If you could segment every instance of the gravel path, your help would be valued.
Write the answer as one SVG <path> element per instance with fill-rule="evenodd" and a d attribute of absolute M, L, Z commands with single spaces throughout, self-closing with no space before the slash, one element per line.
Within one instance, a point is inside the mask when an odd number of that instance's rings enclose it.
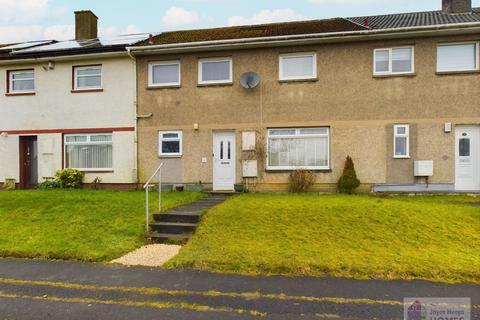
<path fill-rule="evenodd" d="M 144 246 L 119 258 L 110 262 L 113 263 L 120 264 L 130 266 L 142 266 L 157 267 L 163 265 L 167 261 L 177 255 L 181 247 L 177 245 L 153 244 Z"/>

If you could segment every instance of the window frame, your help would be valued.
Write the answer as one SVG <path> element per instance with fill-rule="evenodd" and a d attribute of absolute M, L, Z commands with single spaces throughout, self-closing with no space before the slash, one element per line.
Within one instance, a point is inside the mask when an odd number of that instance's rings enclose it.
<path fill-rule="evenodd" d="M 226 84 L 232 84 L 233 82 L 233 61 L 232 57 L 220 57 L 218 58 L 203 58 L 198 60 L 198 84 L 201 85 L 205 85 Z M 225 62 L 228 61 L 229 63 L 229 79 L 223 80 L 209 80 L 205 81 L 201 79 L 203 79 L 203 69 L 202 67 L 204 63 L 215 62 Z"/>
<path fill-rule="evenodd" d="M 374 49 L 373 60 L 373 72 L 374 76 L 405 75 L 411 75 L 415 73 L 415 46 L 397 46 L 399 47 L 394 47 L 380 48 Z M 411 70 L 404 72 L 393 72 L 392 69 L 393 64 L 392 53 L 394 49 L 411 49 Z M 389 58 L 388 62 L 389 66 L 388 71 L 377 71 L 376 60 L 378 51 L 386 51 L 389 50 Z"/>
<path fill-rule="evenodd" d="M 480 42 L 476 41 L 466 41 L 464 42 L 454 42 L 442 43 L 438 43 L 436 47 L 437 48 L 436 53 L 436 72 L 439 73 L 446 73 L 467 72 L 472 72 L 479 71 L 480 69 L 480 56 L 479 52 L 480 48 Z M 454 46 L 467 45 L 471 45 L 471 44 L 475 45 L 475 61 L 476 67 L 473 69 L 451 70 L 439 70 L 439 56 L 438 51 L 439 47 Z"/>
<path fill-rule="evenodd" d="M 316 79 L 318 78 L 317 61 L 317 53 L 315 52 L 295 52 L 297 53 L 292 53 L 280 54 L 279 57 L 279 81 L 302 80 L 311 80 Z M 283 62 L 285 58 L 289 58 L 290 57 L 312 57 L 313 59 L 313 75 L 305 76 L 299 76 L 287 77 L 284 75 L 284 71 Z"/>
<path fill-rule="evenodd" d="M 7 87 L 6 94 L 9 95 L 31 95 L 36 93 L 36 89 L 35 70 L 34 68 L 29 68 L 27 69 L 23 69 L 7 70 Z M 24 80 L 33 80 L 33 90 L 13 90 L 13 82 L 16 81 L 21 81 Z M 14 80 L 12 75 L 17 74 L 26 73 L 27 72 L 31 72 L 34 76 L 30 79 Z"/>
<path fill-rule="evenodd" d="M 400 159 L 409 159 L 410 157 L 410 125 L 408 124 L 395 124 L 393 127 L 393 158 Z M 396 147 L 397 141 L 396 143 L 397 138 L 406 138 L 406 154 L 404 155 L 397 155 L 396 152 Z M 402 127 L 405 128 L 405 134 L 399 134 L 397 133 L 397 129 Z"/>
<path fill-rule="evenodd" d="M 313 170 L 318 171 L 326 171 L 331 170 L 331 154 L 330 135 L 331 131 L 330 127 L 321 126 L 319 127 L 295 127 L 285 128 L 287 127 L 279 128 L 267 128 L 267 139 L 266 166 L 266 170 L 271 171 L 291 171 L 299 169 Z M 327 166 L 273 166 L 269 165 L 270 147 L 270 132 L 273 130 L 295 130 L 295 135 L 287 135 L 275 136 L 278 138 L 290 138 L 313 137 L 327 137 Z M 326 129 L 328 133 L 324 134 L 320 134 L 300 135 L 300 130 L 304 129 Z"/>
<path fill-rule="evenodd" d="M 80 65 L 72 66 L 72 92 L 96 92 L 103 91 L 103 68 L 102 64 L 97 64 L 93 65 Z M 100 69 L 100 86 L 98 87 L 78 87 L 78 75 L 77 71 L 80 70 L 90 69 L 94 67 L 96 67 Z M 83 77 L 90 77 L 88 76 L 80 76 Z"/>
<path fill-rule="evenodd" d="M 152 88 L 165 87 L 171 87 L 180 86 L 181 84 L 181 64 L 180 60 L 169 60 L 167 61 L 153 61 L 148 63 L 148 87 Z M 156 66 L 168 66 L 171 65 L 178 65 L 178 82 L 160 83 L 154 83 L 153 80 L 153 68 Z"/>
<path fill-rule="evenodd" d="M 172 130 L 170 131 L 160 131 L 158 132 L 159 138 L 159 157 L 166 158 L 177 158 L 182 157 L 183 153 L 183 132 L 180 130 Z M 162 142 L 165 141 L 179 141 L 179 152 L 175 153 L 164 153 L 162 147 Z M 163 138 L 163 134 L 178 134 L 178 138 Z"/>
<path fill-rule="evenodd" d="M 67 169 L 75 169 L 84 172 L 113 172 L 114 163 L 113 142 L 113 132 L 105 132 L 103 133 L 69 133 L 63 135 L 63 143 L 64 163 L 63 167 Z M 67 167 L 66 157 L 67 151 L 67 145 L 112 145 L 112 168 L 71 168 Z M 71 136 L 87 136 L 87 142 L 67 142 L 67 137 Z M 102 135 L 108 135 L 112 137 L 111 141 L 99 141 L 91 142 L 91 136 L 100 136 Z"/>

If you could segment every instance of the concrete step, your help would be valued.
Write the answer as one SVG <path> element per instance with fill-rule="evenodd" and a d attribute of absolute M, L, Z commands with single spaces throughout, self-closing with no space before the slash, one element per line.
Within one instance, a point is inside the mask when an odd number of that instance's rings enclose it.
<path fill-rule="evenodd" d="M 150 224 L 150 229 L 154 232 L 156 232 L 162 234 L 183 234 L 192 233 L 195 229 L 197 225 L 196 223 L 174 222 L 156 222 L 158 223 L 154 223 Z"/>
<path fill-rule="evenodd" d="M 148 237 L 152 239 L 152 241 L 159 243 L 165 242 L 167 240 L 184 240 L 189 239 L 190 235 L 191 234 L 174 234 L 164 233 L 153 232 L 149 233 Z"/>
<path fill-rule="evenodd" d="M 154 220 L 157 222 L 161 222 L 192 223 L 198 223 L 200 219 L 200 213 L 196 212 L 185 212 L 173 213 L 167 212 L 169 213 L 157 213 L 153 215 Z"/>

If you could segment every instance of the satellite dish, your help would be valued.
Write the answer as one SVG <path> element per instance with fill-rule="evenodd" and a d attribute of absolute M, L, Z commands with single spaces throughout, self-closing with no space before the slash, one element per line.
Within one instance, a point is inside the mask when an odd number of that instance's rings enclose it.
<path fill-rule="evenodd" d="M 240 78 L 240 83 L 244 89 L 251 89 L 257 87 L 259 84 L 261 80 L 260 76 L 257 73 L 253 72 L 249 72 L 242 74 Z"/>

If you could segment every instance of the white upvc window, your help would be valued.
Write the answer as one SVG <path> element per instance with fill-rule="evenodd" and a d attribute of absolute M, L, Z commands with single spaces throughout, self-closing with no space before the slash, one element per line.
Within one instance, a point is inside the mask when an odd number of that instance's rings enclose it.
<path fill-rule="evenodd" d="M 479 70 L 479 42 L 469 42 L 467 43 L 461 43 L 439 44 L 437 47 L 437 72 L 474 71 Z"/>
<path fill-rule="evenodd" d="M 292 170 L 299 169 L 322 170 L 326 170 L 330 169 L 330 155 L 329 128 L 325 127 L 318 127 L 316 128 L 294 128 L 268 129 L 267 151 L 268 149 L 267 166 L 267 170 Z"/>
<path fill-rule="evenodd" d="M 225 84 L 232 83 L 232 58 L 211 58 L 209 59 L 203 59 L 199 60 L 198 69 L 198 84 Z"/>
<path fill-rule="evenodd" d="M 95 90 L 102 89 L 102 65 L 94 65 L 92 66 L 74 66 L 73 69 L 74 78 L 73 85 L 73 90 Z"/>
<path fill-rule="evenodd" d="M 178 157 L 182 156 L 182 131 L 159 131 L 159 155 L 162 157 Z"/>
<path fill-rule="evenodd" d="M 392 48 L 374 49 L 374 75 L 389 75 L 410 74 L 414 73 L 414 49 L 413 45 L 408 47 L 398 47 Z"/>
<path fill-rule="evenodd" d="M 316 53 L 292 53 L 290 54 L 284 54 L 280 55 L 279 60 L 279 80 L 300 80 L 317 79 L 317 62 Z"/>
<path fill-rule="evenodd" d="M 394 125 L 394 153 L 393 157 L 396 158 L 408 158 L 410 157 L 409 152 L 409 125 L 405 124 L 400 124 L 402 125 Z"/>
<path fill-rule="evenodd" d="M 68 134 L 64 136 L 64 144 L 65 148 L 64 152 L 65 160 L 65 168 L 78 169 L 84 171 L 109 171 L 113 170 L 113 148 L 112 133 L 97 133 L 93 134 Z"/>
<path fill-rule="evenodd" d="M 181 67 L 179 61 L 163 61 L 159 62 L 153 62 L 149 63 L 148 68 L 148 87 L 161 87 L 176 86 L 180 86 L 181 82 Z"/>
<path fill-rule="evenodd" d="M 35 77 L 33 68 L 26 70 L 16 70 L 8 71 L 8 93 L 35 93 Z"/>

